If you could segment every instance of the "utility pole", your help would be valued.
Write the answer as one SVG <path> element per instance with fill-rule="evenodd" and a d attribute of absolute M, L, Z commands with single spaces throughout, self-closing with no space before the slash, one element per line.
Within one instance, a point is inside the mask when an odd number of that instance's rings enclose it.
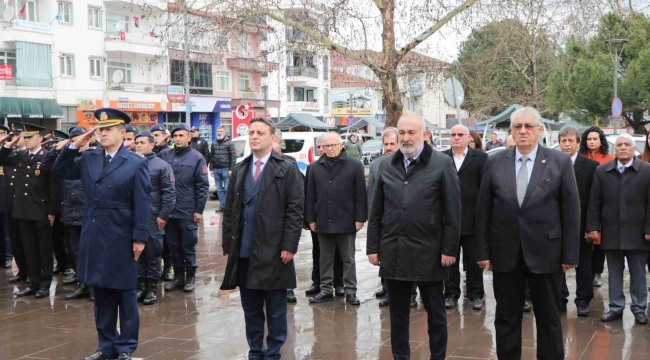
<path fill-rule="evenodd" d="M 614 98 L 618 98 L 618 91 L 617 87 L 618 77 L 619 55 L 619 51 L 618 50 L 620 45 L 621 54 L 625 44 L 630 41 L 627 39 L 610 39 L 605 41 L 611 53 L 613 46 L 613 51 L 614 55 L 613 60 L 613 69 L 614 67 L 613 76 Z M 614 126 L 613 134 L 617 134 L 617 130 L 618 118 L 615 118 L 613 122 L 613 128 Z"/>
<path fill-rule="evenodd" d="M 186 100 L 185 104 L 186 110 L 186 124 L 189 128 L 191 125 L 191 112 L 190 89 L 190 73 L 189 69 L 190 65 L 189 53 L 188 32 L 188 11 L 187 4 L 188 3 L 184 2 L 184 48 L 184 70 L 185 96 Z"/>

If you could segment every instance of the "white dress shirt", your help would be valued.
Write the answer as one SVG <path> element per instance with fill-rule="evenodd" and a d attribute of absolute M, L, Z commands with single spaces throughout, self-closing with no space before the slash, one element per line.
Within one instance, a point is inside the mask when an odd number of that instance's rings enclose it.
<path fill-rule="evenodd" d="M 457 155 L 452 148 L 453 159 L 456 167 L 457 172 L 459 171 L 466 157 L 468 151 L 467 147 L 462 154 L 460 155 L 462 156 L 457 156 Z"/>
<path fill-rule="evenodd" d="M 571 157 L 572 165 L 573 163 L 574 165 L 577 158 L 578 154 L 577 152 L 572 156 Z"/>
<path fill-rule="evenodd" d="M 256 163 L 257 161 L 261 159 L 262 163 L 260 167 L 260 174 L 261 174 L 271 155 L 270 151 L 267 155 L 260 159 L 253 155 L 252 162 L 250 168 L 251 173 L 254 178 Z"/>
<path fill-rule="evenodd" d="M 624 165 L 618 160 L 617 161 L 617 170 L 620 172 L 621 165 L 622 166 L 626 168 L 626 169 L 632 166 L 634 159 L 631 159 L 628 163 Z"/>

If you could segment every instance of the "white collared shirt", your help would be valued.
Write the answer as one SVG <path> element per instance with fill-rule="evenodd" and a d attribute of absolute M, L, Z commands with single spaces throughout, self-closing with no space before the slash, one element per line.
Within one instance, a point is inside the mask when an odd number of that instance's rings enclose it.
<path fill-rule="evenodd" d="M 267 155 L 260 159 L 253 155 L 252 162 L 250 167 L 251 171 L 251 173 L 254 177 L 255 172 L 256 164 L 257 161 L 261 159 L 262 163 L 260 167 L 260 174 L 261 174 L 271 155 L 270 151 Z"/>
<path fill-rule="evenodd" d="M 456 167 L 457 172 L 459 171 L 465 159 L 468 152 L 468 148 L 466 148 L 462 154 L 460 155 L 462 156 L 457 156 L 457 155 L 452 148 L 453 159 Z"/>
<path fill-rule="evenodd" d="M 527 168 L 528 182 L 530 181 L 534 166 L 536 157 L 538 151 L 539 145 L 535 145 L 537 146 L 532 150 L 530 154 L 527 155 L 528 159 Z M 519 151 L 515 146 L 515 178 L 516 178 L 521 167 L 522 163 L 520 160 L 523 155 Z"/>
<path fill-rule="evenodd" d="M 578 154 L 577 152 L 572 156 L 571 157 L 572 165 L 573 163 L 574 165 L 577 158 Z"/>
<path fill-rule="evenodd" d="M 41 151 L 42 147 L 38 146 L 40 147 L 33 152 L 28 151 L 28 155 L 30 156 L 35 155 L 39 153 Z"/>
<path fill-rule="evenodd" d="M 617 169 L 620 173 L 620 170 L 621 166 L 625 167 L 626 169 L 631 167 L 633 163 L 634 159 L 631 159 L 628 163 L 624 165 L 617 159 Z"/>

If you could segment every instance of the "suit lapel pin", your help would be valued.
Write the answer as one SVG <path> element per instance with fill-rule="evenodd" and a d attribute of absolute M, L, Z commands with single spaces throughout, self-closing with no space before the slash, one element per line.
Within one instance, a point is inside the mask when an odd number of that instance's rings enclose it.
<path fill-rule="evenodd" d="M 542 159 L 542 163 L 546 163 L 546 162 L 545 158 L 543 161 Z"/>

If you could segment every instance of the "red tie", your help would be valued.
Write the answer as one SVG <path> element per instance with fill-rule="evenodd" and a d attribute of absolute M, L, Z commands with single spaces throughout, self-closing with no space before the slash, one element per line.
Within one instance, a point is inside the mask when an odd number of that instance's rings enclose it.
<path fill-rule="evenodd" d="M 261 165 L 264 163 L 260 160 L 257 160 L 255 163 L 256 166 L 254 174 L 254 183 L 256 182 L 259 177 L 261 170 Z"/>

